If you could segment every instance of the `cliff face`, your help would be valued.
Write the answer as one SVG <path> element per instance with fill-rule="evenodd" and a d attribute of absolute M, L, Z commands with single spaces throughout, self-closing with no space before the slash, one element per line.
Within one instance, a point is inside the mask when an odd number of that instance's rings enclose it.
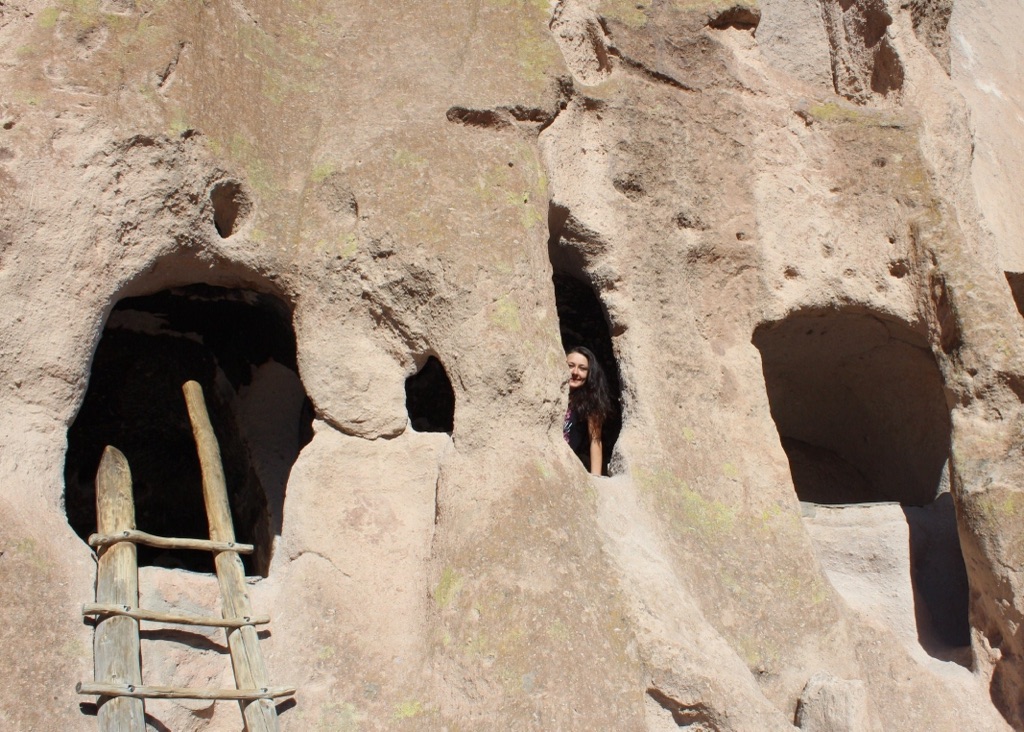
<path fill-rule="evenodd" d="M 202 536 L 206 526 L 178 383 L 192 377 L 204 383 L 221 440 L 240 540 L 254 543 L 252 605 L 274 618 L 262 643 L 273 683 L 298 687 L 295 704 L 281 712 L 282 729 L 805 730 L 1024 729 L 1024 577 L 1024 335 L 1013 291 L 1024 293 L 1024 222 L 1015 200 L 1023 162 L 1018 3 L 767 0 L 759 4 L 685 0 L 453 0 L 437 3 L 312 0 L 17 0 L 0 4 L 0 560 L 4 729 L 96 729 L 74 682 L 92 678 L 92 630 L 79 611 L 93 596 L 94 471 L 104 443 L 124 449 L 135 475 L 138 528 L 162 534 Z M 607 478 L 589 478 L 559 435 L 565 405 L 563 340 L 591 344 L 617 383 L 622 412 Z M 222 634 L 142 627 L 143 674 L 147 684 L 233 687 Z M 142 605 L 166 611 L 217 612 L 216 580 L 187 553 L 141 555 Z M 153 701 L 146 705 L 154 729 L 237 730 L 235 703 Z"/>

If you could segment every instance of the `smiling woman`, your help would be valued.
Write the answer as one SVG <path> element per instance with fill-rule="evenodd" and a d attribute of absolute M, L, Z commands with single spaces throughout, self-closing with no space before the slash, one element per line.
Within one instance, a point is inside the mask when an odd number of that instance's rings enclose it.
<path fill-rule="evenodd" d="M 589 349 L 578 346 L 570 349 L 565 358 L 569 372 L 569 399 L 563 427 L 563 435 L 566 441 L 592 474 L 601 475 L 603 471 L 604 453 L 602 434 L 603 426 L 613 412 L 607 381 L 597 359 Z"/>
<path fill-rule="evenodd" d="M 569 359 L 586 361 L 587 374 L 577 373 L 576 385 L 582 385 L 591 380 L 601 380 L 605 396 L 597 413 L 601 414 L 600 431 L 600 465 L 592 465 L 590 448 L 585 443 L 580 451 L 574 441 L 566 438 L 589 471 L 599 476 L 606 472 L 621 427 L 620 412 L 621 386 L 607 319 L 600 300 L 591 286 L 579 277 L 562 274 L 556 270 L 552 278 L 562 343 Z M 572 381 L 573 375 L 570 369 L 570 395 L 576 390 Z M 579 439 L 589 441 L 589 435 L 581 431 Z M 589 393 L 586 387 L 581 395 Z"/>

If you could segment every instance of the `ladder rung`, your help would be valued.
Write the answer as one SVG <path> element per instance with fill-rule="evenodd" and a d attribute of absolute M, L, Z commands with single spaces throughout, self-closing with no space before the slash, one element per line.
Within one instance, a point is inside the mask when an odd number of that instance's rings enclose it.
<path fill-rule="evenodd" d="M 289 687 L 250 689 L 192 689 L 183 687 L 155 686 L 90 682 L 80 682 L 75 686 L 78 694 L 117 697 L 175 699 L 249 700 L 268 699 L 294 695 L 297 689 Z"/>
<path fill-rule="evenodd" d="M 263 615 L 257 615 L 238 618 L 220 618 L 208 616 L 179 615 L 146 610 L 125 605 L 90 603 L 82 606 L 82 612 L 83 616 L 102 615 L 114 615 L 130 617 L 139 620 L 164 623 L 196 626 L 232 628 L 250 625 L 264 625 L 270 622 L 269 616 Z"/>
<path fill-rule="evenodd" d="M 217 552 L 233 551 L 240 554 L 250 554 L 254 552 L 254 545 L 234 542 L 222 542 L 207 540 L 184 538 L 172 538 L 156 536 L 139 530 L 125 530 L 116 534 L 91 534 L 87 544 L 96 549 L 127 541 L 157 548 L 172 549 L 184 549 Z"/>

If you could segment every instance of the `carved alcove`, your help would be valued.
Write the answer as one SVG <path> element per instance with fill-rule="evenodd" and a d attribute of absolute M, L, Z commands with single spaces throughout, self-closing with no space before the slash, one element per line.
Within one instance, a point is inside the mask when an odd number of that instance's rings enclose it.
<path fill-rule="evenodd" d="M 87 391 L 79 413 L 69 429 L 65 473 L 65 508 L 69 523 L 84 540 L 96 529 L 94 478 L 103 448 L 110 443 L 126 454 L 133 476 L 137 528 L 155 535 L 200 539 L 208 536 L 198 460 L 181 388 L 191 378 L 202 385 L 222 455 L 237 539 L 257 546 L 255 554 L 246 558 L 246 572 L 267 575 L 275 535 L 280 534 L 287 476 L 301 448 L 311 439 L 312 410 L 297 373 L 295 340 L 289 308 L 276 297 L 246 289 L 231 289 L 198 284 L 120 300 L 111 311 L 93 359 Z M 212 572 L 212 557 L 206 552 L 168 551 L 139 546 L 139 565 L 156 565 Z"/>
<path fill-rule="evenodd" d="M 877 569 L 909 576 L 917 638 L 922 648 L 937 657 L 963 659 L 960 650 L 969 645 L 967 578 L 958 538 L 955 510 L 949 491 L 950 414 L 940 371 L 924 336 L 904 323 L 880 314 L 851 309 L 796 312 L 780 321 L 760 326 L 752 339 L 760 352 L 770 409 L 789 463 L 794 487 L 805 508 L 820 555 L 830 555 L 834 567 L 844 564 L 847 575 Z M 907 535 L 895 543 L 895 550 L 905 553 L 909 567 L 886 564 L 893 557 L 880 557 L 880 546 L 892 547 L 893 531 Z M 859 566 L 852 558 L 863 550 Z M 851 584 L 866 579 L 847 576 Z"/>

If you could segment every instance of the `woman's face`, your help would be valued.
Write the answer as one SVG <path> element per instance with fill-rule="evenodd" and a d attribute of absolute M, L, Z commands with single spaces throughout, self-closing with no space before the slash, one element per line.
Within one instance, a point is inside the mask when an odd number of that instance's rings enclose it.
<path fill-rule="evenodd" d="M 589 371 L 589 363 L 587 358 L 581 354 L 577 353 L 569 353 L 566 358 L 566 362 L 570 372 L 569 387 L 571 391 L 581 386 L 586 382 Z"/>

